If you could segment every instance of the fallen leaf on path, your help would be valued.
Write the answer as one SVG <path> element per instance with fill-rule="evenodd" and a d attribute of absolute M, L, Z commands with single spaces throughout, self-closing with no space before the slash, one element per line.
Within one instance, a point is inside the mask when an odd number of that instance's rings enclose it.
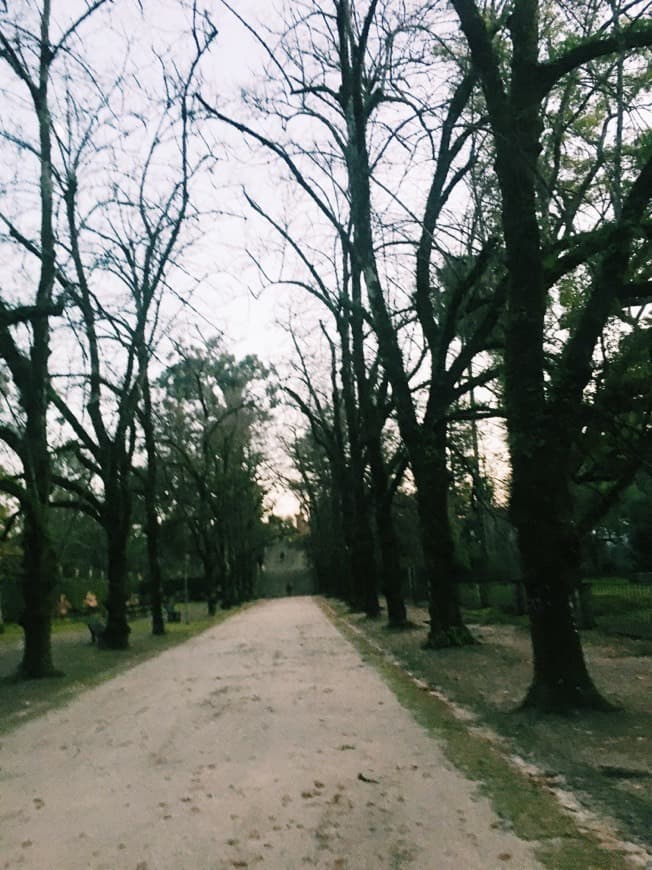
<path fill-rule="evenodd" d="M 358 773 L 358 778 L 359 780 L 367 783 L 371 783 L 378 784 L 379 781 L 376 779 L 368 777 L 362 773 Z"/>

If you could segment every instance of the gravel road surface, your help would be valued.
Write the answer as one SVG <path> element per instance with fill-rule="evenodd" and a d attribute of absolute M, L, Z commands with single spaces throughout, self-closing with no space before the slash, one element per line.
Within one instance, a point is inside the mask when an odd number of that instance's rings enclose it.
<path fill-rule="evenodd" d="M 0 749 L 0 867 L 45 870 L 203 870 L 239 867 L 296 868 L 313 867 L 355 870 L 398 868 L 475 870 L 538 867 L 531 846 L 504 829 L 475 785 L 450 766 L 436 743 L 400 705 L 391 691 L 309 597 L 263 601 L 199 636 L 83 694 L 66 707 L 29 722 L 2 738 Z"/>

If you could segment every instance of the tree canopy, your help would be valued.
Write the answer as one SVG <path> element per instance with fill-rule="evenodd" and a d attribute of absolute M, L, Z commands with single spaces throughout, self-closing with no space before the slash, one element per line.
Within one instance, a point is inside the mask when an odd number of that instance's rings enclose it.
<path fill-rule="evenodd" d="M 0 293 L 1 490 L 20 546 L 25 676 L 52 675 L 51 622 L 61 570 L 82 558 L 61 546 L 64 527 L 101 529 L 107 580 L 105 645 L 127 647 L 129 575 L 138 538 L 154 633 L 164 632 L 163 601 L 172 575 L 191 559 L 204 597 L 228 607 L 252 596 L 265 542 L 264 519 L 272 489 L 292 487 L 308 516 L 308 547 L 320 586 L 376 619 L 384 594 L 390 626 L 406 627 L 406 578 L 418 565 L 429 606 L 428 647 L 472 644 L 459 593 L 460 580 L 487 571 L 487 516 L 494 515 L 518 544 L 503 571 L 524 586 L 534 655 L 533 681 L 523 703 L 537 710 L 608 706 L 588 675 L 573 604 L 599 527 L 640 528 L 649 512 L 651 321 L 652 141 L 648 127 L 652 30 L 644 1 L 451 0 L 449 5 L 417 0 L 294 0 L 253 20 L 234 7 L 170 0 L 175 39 L 156 21 L 151 4 L 19 0 L 0 9 L 0 154 L 0 247 L 7 266 Z M 259 64 L 256 78 L 235 86 L 220 51 L 221 26 L 236 34 Z M 275 319 L 246 346 L 230 338 L 253 311 L 272 305 Z M 631 531 L 631 555 L 643 569 L 650 557 L 643 534 Z M 271 335 L 280 337 L 273 362 L 262 352 Z M 275 459 L 282 440 L 292 471 Z"/>

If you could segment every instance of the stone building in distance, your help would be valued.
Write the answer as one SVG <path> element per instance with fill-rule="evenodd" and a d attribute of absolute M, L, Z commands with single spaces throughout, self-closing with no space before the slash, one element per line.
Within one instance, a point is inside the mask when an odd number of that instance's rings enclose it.
<path fill-rule="evenodd" d="M 265 548 L 262 563 L 258 572 L 255 593 L 256 597 L 264 598 L 281 597 L 291 595 L 309 595 L 316 594 L 316 585 L 311 568 L 308 562 L 305 545 L 305 539 L 308 532 L 308 526 L 304 517 L 299 514 L 293 520 L 291 524 L 284 522 L 275 532 L 272 539 Z"/>

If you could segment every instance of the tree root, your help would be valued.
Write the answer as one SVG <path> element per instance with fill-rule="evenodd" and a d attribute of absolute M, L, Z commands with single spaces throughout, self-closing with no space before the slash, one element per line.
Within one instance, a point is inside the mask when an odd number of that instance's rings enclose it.
<path fill-rule="evenodd" d="M 567 715 L 583 711 L 590 711 L 610 713 L 619 712 L 622 708 L 605 699 L 590 680 L 581 684 L 571 681 L 550 685 L 535 679 L 518 709 L 522 711 L 538 714 Z"/>

